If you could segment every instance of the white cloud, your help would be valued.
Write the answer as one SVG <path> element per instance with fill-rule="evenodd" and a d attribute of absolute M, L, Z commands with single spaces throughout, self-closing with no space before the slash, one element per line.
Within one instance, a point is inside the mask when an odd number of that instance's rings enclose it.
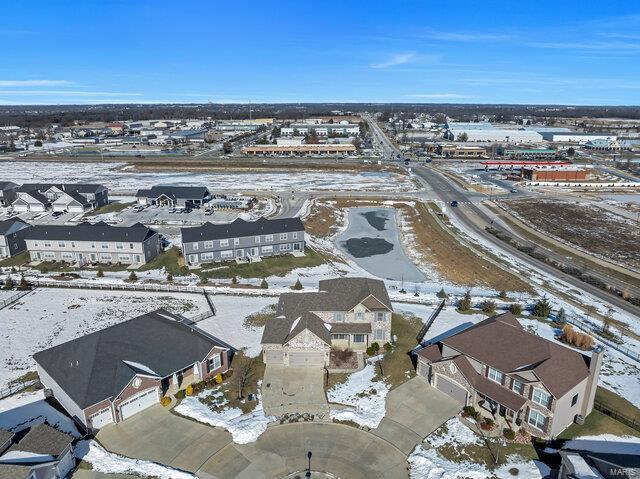
<path fill-rule="evenodd" d="M 66 86 L 74 84 L 66 80 L 48 80 L 0 80 L 0 87 L 27 87 L 50 86 Z"/>
<path fill-rule="evenodd" d="M 402 53 L 396 54 L 392 56 L 385 61 L 378 63 L 371 64 L 370 67 L 376 69 L 384 69 L 400 65 L 406 64 L 414 60 L 416 56 L 414 53 Z"/>

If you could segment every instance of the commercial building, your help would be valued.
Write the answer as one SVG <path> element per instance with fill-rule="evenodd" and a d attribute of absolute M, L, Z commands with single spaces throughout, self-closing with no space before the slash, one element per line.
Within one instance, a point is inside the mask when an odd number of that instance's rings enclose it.
<path fill-rule="evenodd" d="M 557 150 L 553 149 L 541 148 L 516 148 L 514 149 L 505 149 L 503 155 L 505 158 L 514 159 L 546 159 L 555 158 L 558 154 Z"/>
<path fill-rule="evenodd" d="M 600 140 L 617 141 L 617 136 L 609 133 L 579 132 L 567 132 L 549 131 L 547 132 L 542 132 L 542 137 L 547 141 L 561 143 L 584 143 L 589 141 Z"/>
<path fill-rule="evenodd" d="M 504 313 L 487 319 L 459 332 L 433 343 L 417 352 L 417 373 L 432 385 L 454 398 L 463 406 L 472 406 L 482 415 L 495 421 L 500 428 L 523 429 L 536 437 L 553 438 L 580 418 L 585 418 L 592 410 L 604 351 L 599 346 L 588 355 L 528 332 L 511 313 Z"/>
<path fill-rule="evenodd" d="M 281 127 L 281 136 L 295 136 L 311 134 L 313 132 L 320 137 L 324 137 L 336 135 L 357 136 L 360 132 L 360 128 L 358 124 L 340 123 L 304 124 L 293 124 L 287 127 Z"/>
<path fill-rule="evenodd" d="M 173 395 L 188 386 L 227 371 L 234 351 L 231 346 L 203 331 L 181 317 L 160 309 L 33 354 L 40 380 L 73 419 L 87 430 L 97 430 L 110 423 L 119 423 L 156 404 L 166 395 Z"/>
<path fill-rule="evenodd" d="M 522 169 L 522 174 L 523 178 L 532 181 L 584 181 L 588 179 L 591 173 L 591 170 L 586 168 L 569 166 L 565 167 L 557 167 L 552 169 L 533 167 L 526 167 Z"/>
<path fill-rule="evenodd" d="M 223 261 L 228 261 L 236 259 L 249 260 L 258 258 L 292 253 L 296 252 L 303 253 L 305 247 L 304 226 L 299 217 L 270 220 L 262 217 L 256 221 L 251 222 L 238 218 L 229 224 L 213 224 L 208 222 L 201 226 L 181 229 L 181 235 L 183 255 L 188 264 L 193 265 L 204 263 Z"/>
<path fill-rule="evenodd" d="M 445 137 L 450 140 L 470 142 L 500 142 L 511 143 L 534 142 L 540 142 L 544 139 L 541 134 L 535 131 L 520 129 L 507 129 L 491 128 L 483 129 L 463 127 L 464 128 L 454 127 L 448 129 Z M 460 138 L 466 138 L 463 140 Z"/>
<path fill-rule="evenodd" d="M 356 147 L 352 144 L 301 144 L 297 145 L 255 145 L 243 147 L 241 151 L 244 154 L 256 156 L 256 155 L 297 156 L 339 155 L 346 154 L 352 154 L 356 152 Z"/>
<path fill-rule="evenodd" d="M 629 150 L 631 149 L 631 145 L 615 140 L 588 140 L 583 146 L 588 149 L 599 151 L 614 151 Z"/>
<path fill-rule="evenodd" d="M 435 152 L 439 155 L 448 158 L 485 158 L 487 153 L 485 148 L 476 146 L 467 146 L 448 144 L 442 144 L 437 146 Z"/>
<path fill-rule="evenodd" d="M 74 226 L 54 225 L 40 225 L 32 226 L 25 235 L 24 239 L 32 261 L 59 261 L 82 265 L 90 263 L 118 263 L 134 265 L 143 265 L 160 253 L 160 240 L 157 232 L 139 223 L 129 226 L 111 226 L 103 222 L 94 224 L 82 223 Z"/>

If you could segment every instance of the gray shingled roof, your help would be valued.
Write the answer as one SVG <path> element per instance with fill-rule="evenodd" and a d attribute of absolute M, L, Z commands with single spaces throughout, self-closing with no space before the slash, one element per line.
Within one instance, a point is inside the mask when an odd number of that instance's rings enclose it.
<path fill-rule="evenodd" d="M 136 196 L 137 197 L 158 198 L 161 194 L 173 199 L 203 199 L 211 194 L 205 186 L 182 186 L 162 185 L 158 185 L 148 189 L 141 189 L 137 191 Z"/>
<path fill-rule="evenodd" d="M 264 344 L 285 344 L 307 328 L 310 331 L 321 339 L 327 344 L 331 344 L 331 333 L 322 319 L 315 314 L 307 312 L 297 318 L 287 318 L 277 317 L 269 320 L 265 326 L 261 343 Z"/>
<path fill-rule="evenodd" d="M 31 470 L 31 466 L 26 466 L 10 464 L 0 464 L 0 479 L 26 479 Z"/>
<path fill-rule="evenodd" d="M 164 310 L 157 310 L 34 354 L 34 359 L 82 409 L 115 396 L 133 379 L 136 373 L 149 370 L 162 379 L 196 362 L 201 361 L 214 346 L 231 349 L 229 345 L 193 327 L 180 322 L 180 318 Z"/>
<path fill-rule="evenodd" d="M 6 444 L 13 436 L 13 433 L 1 428 L 0 429 L 0 455 L 2 452 L 2 446 Z"/>
<path fill-rule="evenodd" d="M 182 242 L 185 243 L 229 238 L 236 238 L 269 234 L 277 234 L 287 232 L 304 231 L 304 226 L 300 218 L 268 219 L 262 217 L 255 221 L 248 221 L 238 218 L 231 223 L 219 224 L 213 224 L 208 222 L 199 227 L 185 228 L 181 228 Z"/>
<path fill-rule="evenodd" d="M 121 226 L 112 226 L 102 222 L 92 224 L 84 222 L 74 226 L 56 225 L 36 225 L 25 235 L 25 239 L 32 240 L 105 241 L 136 242 L 141 242 L 158 233 L 157 232 L 139 223 L 127 227 Z"/>
<path fill-rule="evenodd" d="M 5 235 L 13 229 L 16 224 L 20 225 L 29 226 L 29 224 L 17 218 L 13 219 L 9 219 L 0 221 L 0 235 Z"/>
<path fill-rule="evenodd" d="M 26 192 L 35 191 L 43 193 L 52 187 L 56 187 L 59 189 L 68 193 L 72 192 L 85 193 L 92 193 L 94 194 L 105 187 L 103 185 L 99 184 L 70 183 L 66 184 L 56 183 L 58 184 L 50 183 L 24 183 L 17 191 Z"/>
<path fill-rule="evenodd" d="M 11 451 L 21 451 L 57 457 L 74 441 L 73 437 L 54 428 L 46 424 L 40 424 L 29 428 L 26 432 L 22 431 L 16 434 L 13 445 L 7 450 Z"/>

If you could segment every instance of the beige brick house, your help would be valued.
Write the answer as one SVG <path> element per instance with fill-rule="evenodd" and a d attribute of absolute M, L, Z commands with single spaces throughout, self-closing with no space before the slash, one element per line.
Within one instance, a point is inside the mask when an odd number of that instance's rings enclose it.
<path fill-rule="evenodd" d="M 596 349 L 588 355 L 540 337 L 525 330 L 511 313 L 505 313 L 485 320 L 463 331 L 443 339 L 420 350 L 417 354 L 417 370 L 419 375 L 428 380 L 430 384 L 458 400 L 461 406 L 473 406 L 484 416 L 493 418 L 500 425 L 517 430 L 523 428 L 535 436 L 548 438 L 556 436 L 573 422 L 578 415 L 585 417 L 592 411 L 602 358 L 602 349 Z"/>
<path fill-rule="evenodd" d="M 262 339 L 264 362 L 288 365 L 325 365 L 329 363 L 329 352 L 332 347 L 357 351 L 363 351 L 375 341 L 381 346 L 391 340 L 391 321 L 392 307 L 383 281 L 366 278 L 338 278 L 319 281 L 319 292 L 285 293 L 280 296 L 275 318 L 267 322 Z"/>

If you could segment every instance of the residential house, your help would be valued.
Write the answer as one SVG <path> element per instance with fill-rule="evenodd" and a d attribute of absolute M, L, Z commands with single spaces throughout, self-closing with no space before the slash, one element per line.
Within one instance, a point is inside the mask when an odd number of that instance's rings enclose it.
<path fill-rule="evenodd" d="M 0 205 L 4 207 L 8 206 L 15 200 L 16 196 L 16 189 L 20 186 L 15 183 L 8 181 L 0 181 Z"/>
<path fill-rule="evenodd" d="M 82 265 L 90 263 L 118 263 L 134 265 L 143 265 L 159 254 L 161 249 L 159 236 L 157 232 L 139 223 L 126 227 L 109 225 L 103 222 L 93 224 L 83 223 L 74 226 L 56 225 L 35 225 L 26 234 L 24 238 L 32 261 L 61 261 L 69 263 Z"/>
<path fill-rule="evenodd" d="M 161 185 L 154 186 L 150 189 L 141 189 L 137 191 L 136 196 L 138 204 L 143 205 L 150 205 L 188 207 L 197 207 L 202 205 L 210 199 L 211 195 L 206 187 L 198 186 L 182 186 Z"/>
<path fill-rule="evenodd" d="M 95 209 L 108 204 L 108 189 L 101 184 L 25 184 L 16 190 L 17 199 L 12 203 L 15 210 L 22 212 L 31 211 L 42 212 L 50 208 L 54 211 L 81 213 Z"/>
<path fill-rule="evenodd" d="M 567 442 L 559 452 L 561 461 L 557 479 L 632 479 L 640 476 L 640 444 L 636 442 L 597 440 L 585 440 L 579 439 Z"/>
<path fill-rule="evenodd" d="M 190 385 L 227 371 L 234 351 L 232 347 L 197 328 L 194 324 L 164 310 L 160 309 L 33 354 L 40 380 L 74 420 L 88 430 L 98 429 L 110 423 L 118 423 L 158 403 L 164 395 L 174 394 Z"/>
<path fill-rule="evenodd" d="M 262 337 L 263 359 L 266 364 L 283 364 L 288 366 L 311 365 L 328 365 L 330 348 L 350 349 L 361 352 L 376 341 L 380 346 L 391 340 L 391 317 L 393 309 L 383 281 L 367 278 L 337 278 L 319 281 L 319 292 L 286 293 L 280 294 L 276 316 L 267 322 Z"/>
<path fill-rule="evenodd" d="M 25 236 L 28 232 L 31 226 L 16 217 L 15 219 L 11 219 L 0 221 L 0 258 L 6 258 L 14 256 L 20 253 L 26 249 Z"/>
<path fill-rule="evenodd" d="M 75 461 L 73 449 L 74 438 L 44 423 L 27 428 L 15 433 L 11 433 L 0 429 L 0 478 L 23 479 L 65 479 L 75 467 Z"/>
<path fill-rule="evenodd" d="M 548 438 L 556 436 L 573 422 L 577 416 L 586 417 L 592 410 L 602 359 L 602 349 L 596 349 L 589 355 L 540 337 L 525 330 L 511 313 L 505 313 L 487 319 L 462 331 L 435 342 L 417 352 L 417 372 L 432 385 L 459 401 L 461 406 L 473 406 L 484 415 L 494 419 L 499 425 L 517 430 L 523 428 L 535 436 Z"/>
<path fill-rule="evenodd" d="M 181 229 L 182 247 L 184 257 L 189 265 L 245 258 L 249 259 L 286 254 L 297 252 L 303 252 L 305 247 L 304 226 L 300 218 L 268 219 L 262 217 L 256 221 L 246 221 L 240 218 L 226 224 L 213 224 L 208 222 L 201 226 Z"/>

